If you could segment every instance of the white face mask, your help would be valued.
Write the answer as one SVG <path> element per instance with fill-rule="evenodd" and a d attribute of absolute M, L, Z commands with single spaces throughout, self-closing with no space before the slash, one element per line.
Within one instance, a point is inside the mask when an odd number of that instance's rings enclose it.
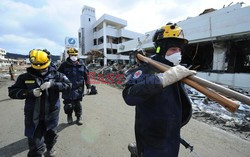
<path fill-rule="evenodd" d="M 181 59 L 181 52 L 177 52 L 169 56 L 165 55 L 165 59 L 169 60 L 171 62 L 175 65 L 178 65 L 180 63 Z"/>
<path fill-rule="evenodd" d="M 73 61 L 77 61 L 77 57 L 76 56 L 72 56 L 69 58 Z"/>

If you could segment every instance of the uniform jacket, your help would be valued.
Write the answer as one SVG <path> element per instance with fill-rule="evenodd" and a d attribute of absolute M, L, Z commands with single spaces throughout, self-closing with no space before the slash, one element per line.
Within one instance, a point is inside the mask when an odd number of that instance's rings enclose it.
<path fill-rule="evenodd" d="M 63 92 L 62 97 L 63 99 L 70 100 L 82 100 L 82 98 L 84 95 L 84 84 L 86 84 L 87 88 L 90 88 L 90 85 L 88 84 L 88 80 L 87 76 L 88 70 L 84 64 L 82 60 L 78 59 L 78 63 L 77 64 L 73 64 L 69 57 L 67 60 L 61 64 L 61 65 L 58 69 L 58 71 L 66 75 L 72 83 L 72 89 L 68 92 Z"/>
<path fill-rule="evenodd" d="M 32 68 L 27 68 L 27 72 L 19 76 L 16 81 L 15 84 L 8 88 L 9 92 L 9 97 L 16 99 L 25 99 L 25 105 L 24 109 L 25 119 L 25 136 L 32 138 L 35 130 L 40 120 L 44 120 L 46 125 L 47 130 L 51 129 L 57 126 L 58 124 L 59 113 L 60 109 L 59 92 L 68 90 L 71 88 L 71 84 L 67 77 L 63 74 L 58 72 L 53 66 L 49 66 L 48 72 L 46 75 L 42 76 L 39 71 Z M 32 90 L 39 87 L 43 83 L 47 81 L 52 81 L 52 86 L 48 90 L 44 90 L 41 97 L 35 97 Z"/>
<path fill-rule="evenodd" d="M 191 103 L 181 82 L 177 82 L 164 88 L 163 88 L 160 80 L 156 73 L 158 71 L 151 66 L 147 64 L 143 64 L 137 69 L 132 71 L 128 77 L 125 87 L 123 91 L 123 97 L 126 103 L 132 106 L 136 106 L 136 113 L 135 128 L 137 147 L 139 152 L 144 152 L 144 157 L 151 156 L 157 157 L 164 156 L 172 157 L 178 156 L 179 147 L 180 139 L 180 128 L 188 122 L 191 116 L 192 111 L 191 108 Z M 159 56 L 154 56 L 153 59 L 161 62 L 165 64 L 171 65 L 172 64 Z"/>

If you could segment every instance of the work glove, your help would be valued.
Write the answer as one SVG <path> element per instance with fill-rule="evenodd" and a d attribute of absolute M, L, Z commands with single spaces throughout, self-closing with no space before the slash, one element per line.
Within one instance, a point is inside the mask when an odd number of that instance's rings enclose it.
<path fill-rule="evenodd" d="M 86 94 L 89 95 L 91 91 L 90 87 L 89 89 L 88 87 L 87 92 Z"/>
<path fill-rule="evenodd" d="M 162 75 L 160 79 L 162 80 L 163 88 L 165 88 L 165 87 L 174 83 L 190 75 L 196 74 L 196 71 L 190 70 L 184 67 L 185 66 L 178 65 L 173 67 L 172 67 L 168 70 L 163 73 L 162 74 Z"/>
<path fill-rule="evenodd" d="M 52 82 L 50 81 L 48 81 L 44 83 L 40 86 L 40 88 L 42 91 L 48 89 L 52 86 Z"/>
<path fill-rule="evenodd" d="M 42 92 L 40 88 L 34 88 L 36 89 L 32 89 L 34 90 L 32 91 L 34 96 L 36 97 L 40 97 L 42 94 Z"/>

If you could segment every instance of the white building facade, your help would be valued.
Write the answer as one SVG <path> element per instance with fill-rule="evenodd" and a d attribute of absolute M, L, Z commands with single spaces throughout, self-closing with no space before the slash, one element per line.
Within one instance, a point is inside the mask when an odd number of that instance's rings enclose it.
<path fill-rule="evenodd" d="M 12 64 L 19 65 L 27 63 L 22 59 L 16 59 L 6 58 L 7 51 L 5 49 L 1 48 L 0 49 L 0 68 L 6 66 L 8 66 Z"/>
<path fill-rule="evenodd" d="M 6 66 L 11 64 L 10 63 L 9 60 L 5 58 L 6 52 L 6 50 L 1 48 L 0 49 L 0 67 Z"/>
<path fill-rule="evenodd" d="M 128 55 L 124 55 L 117 53 L 118 51 L 118 44 L 134 39 L 140 36 L 142 36 L 142 34 L 131 31 L 124 29 L 127 25 L 127 21 L 110 15 L 105 14 L 101 16 L 97 21 L 96 19 L 95 12 L 94 8 L 88 6 L 84 6 L 82 10 L 81 19 L 81 26 L 78 32 L 79 48 L 80 56 L 78 57 L 81 57 L 92 50 L 96 50 L 102 52 L 104 55 L 104 64 L 105 66 L 110 59 L 111 61 L 118 60 L 129 60 L 129 56 Z"/>

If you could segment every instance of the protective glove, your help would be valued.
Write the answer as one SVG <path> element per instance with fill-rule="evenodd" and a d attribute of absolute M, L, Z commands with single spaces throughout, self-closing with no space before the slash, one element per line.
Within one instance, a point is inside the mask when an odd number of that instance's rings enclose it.
<path fill-rule="evenodd" d="M 50 81 L 48 81 L 44 83 L 40 86 L 40 88 L 42 91 L 48 89 L 52 86 L 52 82 Z"/>
<path fill-rule="evenodd" d="M 90 87 L 89 89 L 88 87 L 87 92 L 86 94 L 89 95 L 91 91 Z"/>
<path fill-rule="evenodd" d="M 42 92 L 40 88 L 34 88 L 36 89 L 32 89 L 34 90 L 32 91 L 34 96 L 36 97 L 40 97 L 42 94 Z"/>
<path fill-rule="evenodd" d="M 196 74 L 196 71 L 190 70 L 184 67 L 185 66 L 178 65 L 173 67 L 172 66 L 169 70 L 165 71 L 162 75 L 162 79 L 161 77 L 162 81 L 163 87 L 164 89 L 165 87 L 174 83 L 190 75 Z"/>

